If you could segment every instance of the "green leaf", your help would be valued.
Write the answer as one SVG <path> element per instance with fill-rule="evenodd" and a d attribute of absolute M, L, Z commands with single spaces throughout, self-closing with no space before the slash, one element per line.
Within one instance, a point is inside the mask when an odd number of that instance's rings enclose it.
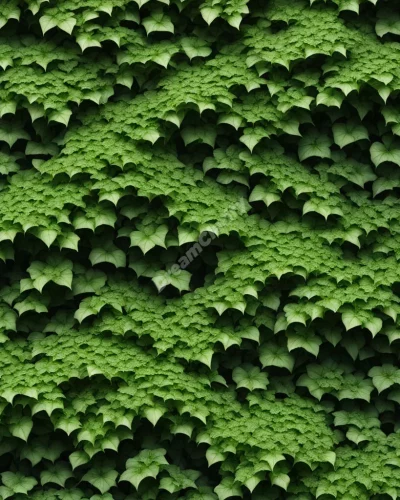
<path fill-rule="evenodd" d="M 347 432 L 346 435 L 347 439 L 348 439 L 358 445 L 360 443 L 364 441 L 368 441 L 369 440 L 367 436 L 360 430 L 355 427 L 351 426 Z"/>
<path fill-rule="evenodd" d="M 34 261 L 28 269 L 28 271 L 33 283 L 33 287 L 37 289 L 41 294 L 43 289 L 43 288 L 47 283 L 52 282 L 61 286 L 64 286 L 71 289 L 73 276 L 72 269 L 72 262 L 59 255 L 54 254 L 49 256 L 45 262 Z"/>
<path fill-rule="evenodd" d="M 22 417 L 14 423 L 10 425 L 10 431 L 12 435 L 27 442 L 29 436 L 33 427 L 33 423 L 31 417 Z"/>
<path fill-rule="evenodd" d="M 299 146 L 298 153 L 301 162 L 311 157 L 330 158 L 331 156 L 330 146 L 333 144 L 329 137 L 323 134 L 317 132 L 313 132 L 304 136 L 299 142 Z"/>
<path fill-rule="evenodd" d="M 169 477 L 162 478 L 160 481 L 160 488 L 165 490 L 172 494 L 187 488 L 197 488 L 195 481 L 201 475 L 200 472 L 193 470 L 183 470 L 178 467 L 174 465 L 168 465 L 163 468 L 169 475 Z"/>
<path fill-rule="evenodd" d="M 237 496 L 242 498 L 242 492 L 240 487 L 240 483 L 236 482 L 233 477 L 224 477 L 221 482 L 214 490 L 217 495 L 219 500 L 224 500 L 227 498 Z"/>
<path fill-rule="evenodd" d="M 345 11 L 345 10 L 354 12 L 359 15 L 359 0 L 340 0 L 339 3 L 339 11 Z"/>
<path fill-rule="evenodd" d="M 0 141 L 6 142 L 10 148 L 20 139 L 25 140 L 30 140 L 30 135 L 22 128 L 20 124 L 16 122 L 8 123 L 0 121 Z"/>
<path fill-rule="evenodd" d="M 377 142 L 373 143 L 370 149 L 371 159 L 375 166 L 378 167 L 381 163 L 386 162 L 390 162 L 400 166 L 400 143 L 393 139 L 386 137 L 383 143 Z"/>
<path fill-rule="evenodd" d="M 251 391 L 257 389 L 261 389 L 265 390 L 269 382 L 267 373 L 261 372 L 259 368 L 249 364 L 245 364 L 240 367 L 235 368 L 233 371 L 232 377 L 236 384 L 238 388 L 244 387 Z"/>
<path fill-rule="evenodd" d="M 378 36 L 382 37 L 389 33 L 396 35 L 400 35 L 400 16 L 396 12 L 390 11 L 386 11 L 382 13 L 384 17 L 378 20 L 375 26 L 375 29 Z"/>
<path fill-rule="evenodd" d="M 196 57 L 208 57 L 212 53 L 212 49 L 206 41 L 199 38 L 193 37 L 187 37 L 181 39 L 181 44 L 183 49 L 185 53 L 189 58 L 190 60 Z"/>
<path fill-rule="evenodd" d="M 168 465 L 168 463 L 164 457 L 166 450 L 162 449 L 156 449 L 152 450 L 143 450 L 135 457 L 127 461 L 126 464 L 127 470 L 120 476 L 120 481 L 129 481 L 137 490 L 142 480 L 148 477 L 156 478 L 160 470 L 160 465 Z"/>
<path fill-rule="evenodd" d="M 211 446 L 207 450 L 206 455 L 208 466 L 209 467 L 216 463 L 221 462 L 225 460 L 227 456 L 225 453 L 222 453 L 217 449 Z"/>
<path fill-rule="evenodd" d="M 75 275 L 72 284 L 72 289 L 73 295 L 76 295 L 88 293 L 98 293 L 104 286 L 106 282 L 107 278 L 105 274 L 98 270 L 90 269 L 80 274 Z"/>
<path fill-rule="evenodd" d="M 267 207 L 273 203 L 281 200 L 281 196 L 276 190 L 276 189 L 259 184 L 253 190 L 250 195 L 249 200 L 250 202 L 259 201 L 263 201 Z"/>
<path fill-rule="evenodd" d="M 216 129 L 211 126 L 188 126 L 181 130 L 181 135 L 183 139 L 186 146 L 194 142 L 199 141 L 214 147 L 217 134 Z"/>
<path fill-rule="evenodd" d="M 52 111 L 48 116 L 49 122 L 54 121 L 62 124 L 66 126 L 67 127 L 69 123 L 70 118 L 72 115 L 72 111 L 67 108 L 63 108 L 65 109 L 56 110 Z"/>
<path fill-rule="evenodd" d="M 153 32 L 167 32 L 174 33 L 174 26 L 171 21 L 170 17 L 164 13 L 161 9 L 152 9 L 150 16 L 147 17 L 142 20 L 142 23 L 146 30 L 147 35 Z"/>
<path fill-rule="evenodd" d="M 138 246 L 142 250 L 143 254 L 145 254 L 157 245 L 166 248 L 165 243 L 165 238 L 168 232 L 168 226 L 164 225 L 158 226 L 151 225 L 145 227 L 138 231 L 134 231 L 130 234 L 131 246 Z"/>
<path fill-rule="evenodd" d="M 70 454 L 69 458 L 72 468 L 73 469 L 74 469 L 89 462 L 90 461 L 90 457 L 85 452 L 81 450 L 78 450 Z"/>
<path fill-rule="evenodd" d="M 87 481 L 95 487 L 103 494 L 110 490 L 114 486 L 116 485 L 116 479 L 118 476 L 118 472 L 111 468 L 106 466 L 91 468 L 82 478 L 83 481 Z"/>
<path fill-rule="evenodd" d="M 400 384 L 400 370 L 394 366 L 387 364 L 385 364 L 380 367 L 378 366 L 373 367 L 368 373 L 368 374 L 372 379 L 374 385 L 379 393 L 390 387 L 395 384 Z"/>
<path fill-rule="evenodd" d="M 49 248 L 54 242 L 57 238 L 58 237 L 58 233 L 56 230 L 47 228 L 36 228 L 32 230 L 32 233 L 44 243 Z"/>
<path fill-rule="evenodd" d="M 171 285 L 178 289 L 181 292 L 185 290 L 190 290 L 190 282 L 192 275 L 187 271 L 180 269 L 178 265 L 176 265 L 176 270 L 174 266 L 168 271 L 159 271 L 153 276 L 152 280 L 155 284 L 160 293 L 167 285 Z"/>
<path fill-rule="evenodd" d="M 26 476 L 19 472 L 15 473 L 11 472 L 2 472 L 1 476 L 3 484 L 8 488 L 15 494 L 19 493 L 25 495 L 31 490 L 38 484 L 36 479 L 32 477 Z"/>
<path fill-rule="evenodd" d="M 290 478 L 287 474 L 281 473 L 270 473 L 270 477 L 271 481 L 272 484 L 278 486 L 286 491 L 288 487 L 290 482 Z"/>
<path fill-rule="evenodd" d="M 286 347 L 278 345 L 272 342 L 268 342 L 260 347 L 260 360 L 262 364 L 263 368 L 267 366 L 274 366 L 282 368 L 287 368 L 291 373 L 294 366 L 295 360 L 293 356 L 289 353 Z"/>
<path fill-rule="evenodd" d="M 62 30 L 66 32 L 71 35 L 74 28 L 76 24 L 76 19 L 74 18 L 70 18 L 58 23 L 58 27 Z"/>
<path fill-rule="evenodd" d="M 343 323 L 345 326 L 347 331 L 356 327 L 361 326 L 362 326 L 362 319 L 358 317 L 356 312 L 355 311 L 351 309 L 347 309 L 342 315 L 342 319 Z"/>
<path fill-rule="evenodd" d="M 30 311 L 34 311 L 38 313 L 48 312 L 47 305 L 49 301 L 46 297 L 41 296 L 37 291 L 31 293 L 24 299 L 15 304 L 14 307 L 18 312 L 20 316 L 24 313 Z"/>
<path fill-rule="evenodd" d="M 316 335 L 311 331 L 304 330 L 302 333 L 298 332 L 288 334 L 287 344 L 288 346 L 288 350 L 291 351 L 298 348 L 302 348 L 317 357 L 319 352 L 319 348 L 322 343 L 322 341 L 319 336 Z"/>
<path fill-rule="evenodd" d="M 316 101 L 316 105 L 324 105 L 330 107 L 335 107 L 340 108 L 344 100 L 344 96 L 342 92 L 336 89 L 329 89 L 329 88 L 317 94 Z"/>
<path fill-rule="evenodd" d="M 4 304 L 0 304 L 0 328 L 5 330 L 9 330 L 16 331 L 16 324 L 17 314 L 11 308 Z"/>
<path fill-rule="evenodd" d="M 68 464 L 62 462 L 58 462 L 58 463 L 54 465 L 50 465 L 47 469 L 41 472 L 40 476 L 41 480 L 41 484 L 44 485 L 48 483 L 54 483 L 64 488 L 65 483 L 69 478 L 73 477 L 73 473 Z"/>
<path fill-rule="evenodd" d="M 365 139 L 368 140 L 369 138 L 368 134 L 368 130 L 362 125 L 355 122 L 349 122 L 345 124 L 339 123 L 333 125 L 333 130 L 334 140 L 337 145 L 342 148 L 348 145 L 357 141 Z"/>
<path fill-rule="evenodd" d="M 54 16 L 44 15 L 39 20 L 43 35 L 48 31 L 53 28 L 57 26 L 57 20 Z"/>
<path fill-rule="evenodd" d="M 222 12 L 222 11 L 221 7 L 217 6 L 213 7 L 204 7 L 200 9 L 201 14 L 205 22 L 209 25 L 218 17 L 219 17 Z"/>
<path fill-rule="evenodd" d="M 104 263 L 110 263 L 117 267 L 126 267 L 126 257 L 125 253 L 116 246 L 115 246 L 113 242 L 109 240 L 106 240 L 101 247 L 96 247 L 90 252 L 89 259 L 93 265 Z"/>
<path fill-rule="evenodd" d="M 155 406 L 151 408 L 147 408 L 144 412 L 145 417 L 155 426 L 159 420 L 163 415 L 165 413 L 165 409 L 162 407 L 157 407 Z"/>

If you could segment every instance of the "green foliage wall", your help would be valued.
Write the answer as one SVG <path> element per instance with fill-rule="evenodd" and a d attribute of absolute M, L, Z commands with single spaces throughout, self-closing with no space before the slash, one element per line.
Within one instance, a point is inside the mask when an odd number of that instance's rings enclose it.
<path fill-rule="evenodd" d="M 400 101 L 400 8 L 395 0 L 233 0 L 0 0 L 0 499 L 67 500 L 223 500 L 227 498 L 311 500 L 400 498 Z"/>

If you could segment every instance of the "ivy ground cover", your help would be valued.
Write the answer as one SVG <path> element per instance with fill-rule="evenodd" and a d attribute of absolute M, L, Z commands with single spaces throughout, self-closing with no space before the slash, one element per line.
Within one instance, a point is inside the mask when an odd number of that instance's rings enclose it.
<path fill-rule="evenodd" d="M 399 499 L 400 493 L 400 12 L 397 0 L 55 0 L 0 0 L 0 500 L 224 500 L 232 497 L 257 500 Z"/>

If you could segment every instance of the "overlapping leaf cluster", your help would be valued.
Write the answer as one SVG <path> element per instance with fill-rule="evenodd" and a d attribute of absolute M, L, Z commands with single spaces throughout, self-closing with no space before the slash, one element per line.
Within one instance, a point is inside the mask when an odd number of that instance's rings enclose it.
<path fill-rule="evenodd" d="M 257 499 L 372 499 L 400 497 L 400 363 L 400 17 L 395 0 L 171 0 L 64 0 L 0 0 L 0 498 L 47 500 L 222 500 L 233 497 Z"/>

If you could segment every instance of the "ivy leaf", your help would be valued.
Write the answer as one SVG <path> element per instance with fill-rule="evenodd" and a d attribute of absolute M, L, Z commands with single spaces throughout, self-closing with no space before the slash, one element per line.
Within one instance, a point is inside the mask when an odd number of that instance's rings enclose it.
<path fill-rule="evenodd" d="M 37 465 L 42 459 L 54 461 L 62 454 L 63 448 L 59 442 L 55 441 L 49 445 L 46 439 L 40 438 L 29 439 L 29 443 L 25 445 L 22 449 L 21 454 L 21 458 L 25 458 L 30 461 L 33 466 Z"/>
<path fill-rule="evenodd" d="M 369 441 L 368 437 L 364 434 L 362 430 L 355 428 L 357 427 L 350 426 L 350 427 L 346 434 L 347 439 L 348 439 L 358 445 L 360 443 L 364 441 Z"/>
<path fill-rule="evenodd" d="M 50 247 L 57 238 L 58 237 L 58 233 L 54 229 L 46 228 L 36 228 L 32 231 L 38 239 L 39 238 L 48 247 Z"/>
<path fill-rule="evenodd" d="M 16 331 L 16 322 L 17 316 L 15 312 L 11 308 L 4 304 L 0 304 L 0 328 L 5 330 L 9 330 Z"/>
<path fill-rule="evenodd" d="M 69 458 L 72 468 L 74 469 L 89 462 L 90 461 L 90 457 L 83 450 L 79 450 L 70 454 Z"/>
<path fill-rule="evenodd" d="M 16 122 L 11 124 L 1 121 L 0 122 L 0 141 L 6 142 L 10 148 L 19 140 L 22 139 L 26 140 L 30 140 L 30 135 L 22 128 L 20 124 Z"/>
<path fill-rule="evenodd" d="M 331 154 L 330 147 L 333 144 L 329 137 L 323 134 L 316 132 L 311 132 L 303 137 L 299 142 L 299 146 L 298 153 L 301 162 L 311 157 L 327 158 L 331 158 Z"/>
<path fill-rule="evenodd" d="M 381 163 L 386 162 L 390 162 L 394 163 L 400 167 L 400 143 L 394 139 L 387 137 L 383 137 L 383 143 L 377 142 L 373 143 L 370 149 L 371 159 L 375 166 L 378 167 Z"/>
<path fill-rule="evenodd" d="M 31 490 L 39 483 L 37 481 L 34 477 L 26 476 L 19 472 L 14 473 L 12 472 L 3 472 L 1 475 L 2 481 L 5 486 L 10 489 L 13 493 L 17 494 L 18 493 L 26 495 Z"/>
<path fill-rule="evenodd" d="M 82 273 L 74 276 L 72 284 L 72 289 L 73 295 L 76 295 L 88 293 L 98 293 L 104 286 L 106 282 L 107 278 L 105 274 L 99 270 L 89 269 Z"/>
<path fill-rule="evenodd" d="M 106 494 L 97 495 L 99 494 L 90 497 L 90 500 L 114 500 L 114 497 L 109 493 L 104 493 Z M 81 497 L 78 499 L 81 500 Z"/>
<path fill-rule="evenodd" d="M 186 37 L 181 40 L 181 44 L 184 51 L 190 60 L 196 57 L 208 57 L 212 53 L 212 49 L 206 41 L 199 38 L 193 37 Z"/>
<path fill-rule="evenodd" d="M 173 270 L 167 271 L 158 271 L 152 279 L 160 293 L 167 285 L 171 285 L 178 289 L 181 292 L 185 290 L 188 291 L 190 290 L 190 281 L 192 276 L 190 272 L 178 268 L 175 272 Z"/>
<path fill-rule="evenodd" d="M 382 14 L 382 18 L 378 19 L 375 28 L 376 32 L 379 37 L 383 37 L 385 35 L 389 33 L 396 35 L 400 35 L 400 16 L 392 11 L 385 10 Z"/>
<path fill-rule="evenodd" d="M 208 466 L 209 467 L 210 467 L 216 463 L 224 461 L 227 457 L 225 453 L 221 453 L 219 450 L 212 446 L 207 449 L 206 455 Z"/>
<path fill-rule="evenodd" d="M 322 341 L 319 336 L 315 335 L 311 330 L 304 330 L 303 332 L 299 331 L 288 334 L 287 344 L 289 352 L 293 350 L 298 348 L 302 348 L 317 357 L 319 352 L 319 348 L 322 343 Z"/>
<path fill-rule="evenodd" d="M 334 140 L 337 145 L 342 148 L 348 145 L 357 141 L 365 139 L 368 140 L 369 138 L 367 129 L 363 125 L 353 122 L 349 122 L 345 124 L 333 124 L 333 130 Z"/>
<path fill-rule="evenodd" d="M 153 450 L 143 450 L 135 457 L 127 461 L 126 464 L 127 470 L 120 476 L 120 481 L 128 481 L 137 489 L 142 480 L 148 477 L 156 478 L 160 470 L 160 465 L 168 465 L 168 463 L 164 457 L 167 451 L 163 449 L 155 449 Z"/>
<path fill-rule="evenodd" d="M 392 365 L 385 364 L 380 367 L 378 366 L 373 367 L 368 373 L 369 376 L 372 377 L 372 381 L 379 393 L 395 384 L 400 384 L 400 370 Z"/>
<path fill-rule="evenodd" d="M 102 247 L 94 247 L 89 256 L 89 259 L 93 265 L 101 263 L 110 263 L 117 267 L 126 267 L 126 256 L 124 252 L 120 249 L 110 240 L 103 242 Z"/>
<path fill-rule="evenodd" d="M 197 491 L 190 491 L 185 495 L 187 499 L 188 500 L 215 500 L 218 498 L 217 497 L 213 492 L 212 488 L 207 486 L 199 486 Z"/>
<path fill-rule="evenodd" d="M 147 408 L 144 412 L 144 416 L 151 422 L 153 426 L 155 426 L 159 420 L 164 414 L 165 413 L 165 409 L 163 407 L 159 406 L 154 406 L 150 408 Z"/>
<path fill-rule="evenodd" d="M 242 498 L 242 494 L 240 486 L 240 483 L 235 481 L 233 477 L 224 477 L 221 482 L 214 490 L 217 495 L 219 500 L 225 500 L 226 498 L 233 497 L 237 496 Z"/>
<path fill-rule="evenodd" d="M 99 490 L 103 494 L 110 490 L 114 486 L 116 485 L 116 479 L 118 476 L 118 472 L 111 468 L 106 466 L 96 467 L 89 470 L 82 478 L 83 481 L 87 481 Z"/>
<path fill-rule="evenodd" d="M 201 475 L 200 472 L 193 470 L 182 470 L 178 467 L 174 465 L 167 465 L 164 469 L 169 475 L 171 477 L 166 477 L 161 479 L 160 484 L 160 488 L 165 490 L 172 494 L 187 488 L 197 488 L 195 481 Z"/>
<path fill-rule="evenodd" d="M 287 474 L 281 473 L 270 473 L 270 477 L 271 481 L 272 484 L 278 486 L 286 491 L 288 487 L 290 482 L 290 478 Z"/>
<path fill-rule="evenodd" d="M 48 31 L 53 28 L 57 26 L 57 20 L 55 17 L 47 15 L 43 15 L 39 20 L 43 35 Z"/>
<path fill-rule="evenodd" d="M 211 7 L 207 6 L 200 9 L 201 14 L 205 22 L 209 25 L 218 17 L 219 17 L 222 12 L 222 11 L 221 7 L 217 6 L 215 6 Z"/>
<path fill-rule="evenodd" d="M 54 121 L 58 123 L 60 123 L 66 126 L 67 127 L 69 123 L 70 117 L 72 116 L 72 112 L 71 110 L 67 108 L 62 108 L 64 109 L 55 110 L 50 113 L 48 118 L 49 122 Z"/>
<path fill-rule="evenodd" d="M 131 246 L 138 246 L 142 250 L 143 254 L 145 254 L 157 245 L 166 248 L 165 243 L 165 238 L 167 234 L 168 230 L 168 226 L 164 225 L 158 226 L 159 227 L 152 225 L 143 227 L 142 230 L 134 231 L 130 234 Z"/>
<path fill-rule="evenodd" d="M 182 137 L 186 146 L 196 141 L 199 141 L 214 147 L 217 134 L 216 129 L 210 126 L 188 126 L 183 128 L 181 132 Z"/>
<path fill-rule="evenodd" d="M 286 347 L 280 346 L 272 342 L 268 342 L 260 347 L 260 360 L 262 364 L 263 368 L 267 366 L 274 366 L 282 368 L 287 368 L 291 373 L 294 366 L 295 360 L 293 356 L 289 353 Z"/>
<path fill-rule="evenodd" d="M 62 416 L 59 418 L 57 418 L 53 421 L 55 428 L 63 430 L 66 434 L 70 435 L 73 432 L 81 427 L 81 424 L 78 418 L 66 416 Z M 59 408 L 63 408 L 62 404 Z"/>
<path fill-rule="evenodd" d="M 34 156 L 47 155 L 53 156 L 59 153 L 59 149 L 57 145 L 53 143 L 48 143 L 44 144 L 39 142 L 29 141 L 26 146 L 25 150 L 25 154 Z"/>
<path fill-rule="evenodd" d="M 40 313 L 48 312 L 47 306 L 49 301 L 48 299 L 42 296 L 36 291 L 34 291 L 28 295 L 25 299 L 20 301 L 14 305 L 14 309 L 16 309 L 20 316 L 24 313 L 30 311 L 34 311 Z"/>
<path fill-rule="evenodd" d="M 57 238 L 57 243 L 61 250 L 62 249 L 71 249 L 77 252 L 78 250 L 78 244 L 80 239 L 78 235 L 77 235 L 71 231 L 65 234 L 59 235 Z"/>
<path fill-rule="evenodd" d="M 336 89 L 328 88 L 318 94 L 316 98 L 316 105 L 324 105 L 330 107 L 330 106 L 340 108 L 344 100 L 344 96 L 342 92 Z"/>
<path fill-rule="evenodd" d="M 345 10 L 354 12 L 359 15 L 359 0 L 340 0 L 339 3 L 339 10 L 340 12 L 345 11 Z"/>
<path fill-rule="evenodd" d="M 68 464 L 61 462 L 58 463 L 50 466 L 45 470 L 41 472 L 40 476 L 41 480 L 41 484 L 44 485 L 48 483 L 54 483 L 64 488 L 65 482 L 70 478 L 74 476 Z"/>
<path fill-rule="evenodd" d="M 28 272 L 33 282 L 33 286 L 41 293 L 42 293 L 43 288 L 47 283 L 52 282 L 61 286 L 64 286 L 71 289 L 73 276 L 72 269 L 73 266 L 71 261 L 65 259 L 60 255 L 50 255 L 45 262 L 34 261 L 28 269 Z"/>
<path fill-rule="evenodd" d="M 372 313 L 368 311 L 361 310 L 361 311 L 354 310 L 350 307 L 344 307 L 342 310 L 342 321 L 345 326 L 347 331 L 356 327 L 361 326 L 368 329 L 374 337 L 382 328 L 382 321 L 379 317 L 374 317 Z"/>
<path fill-rule="evenodd" d="M 269 382 L 268 377 L 266 373 L 260 371 L 260 368 L 253 366 L 249 364 L 245 364 L 241 367 L 236 367 L 233 371 L 232 377 L 236 384 L 238 388 L 244 387 L 251 391 L 258 389 L 263 389 L 265 390 Z"/>
<path fill-rule="evenodd" d="M 48 31 L 53 28 L 57 26 L 62 30 L 70 34 L 71 34 L 76 24 L 76 19 L 72 18 L 68 18 L 61 21 L 56 16 L 44 15 L 39 20 L 40 25 L 42 29 L 43 35 Z"/>
<path fill-rule="evenodd" d="M 86 317 L 93 315 L 97 315 L 100 311 L 106 304 L 101 298 L 97 297 L 86 297 L 80 304 L 79 309 L 75 313 L 74 317 L 81 323 Z"/>
<path fill-rule="evenodd" d="M 30 417 L 25 416 L 19 419 L 14 423 L 10 425 L 10 431 L 12 435 L 19 438 L 26 442 L 27 442 L 29 436 L 33 427 L 33 423 Z"/>
<path fill-rule="evenodd" d="M 268 207 L 273 203 L 281 200 L 281 196 L 275 189 L 260 184 L 255 186 L 253 190 L 250 195 L 249 200 L 250 202 L 259 201 L 263 201 L 266 205 Z"/>
<path fill-rule="evenodd" d="M 171 21 L 170 17 L 164 13 L 161 9 L 153 9 L 150 15 L 142 20 L 142 23 L 146 30 L 147 35 L 154 31 L 159 32 L 167 32 L 174 33 L 174 26 Z"/>
<path fill-rule="evenodd" d="M 345 325 L 347 331 L 356 327 L 361 326 L 362 326 L 362 319 L 359 319 L 355 311 L 351 309 L 347 309 L 347 310 L 343 312 L 342 317 L 343 324 Z"/>
<path fill-rule="evenodd" d="M 338 392 L 337 396 L 339 400 L 346 399 L 361 399 L 370 402 L 370 395 L 373 390 L 373 386 L 370 379 L 364 379 L 362 375 L 354 374 L 356 375 L 351 374 L 344 376 L 343 387 Z"/>

